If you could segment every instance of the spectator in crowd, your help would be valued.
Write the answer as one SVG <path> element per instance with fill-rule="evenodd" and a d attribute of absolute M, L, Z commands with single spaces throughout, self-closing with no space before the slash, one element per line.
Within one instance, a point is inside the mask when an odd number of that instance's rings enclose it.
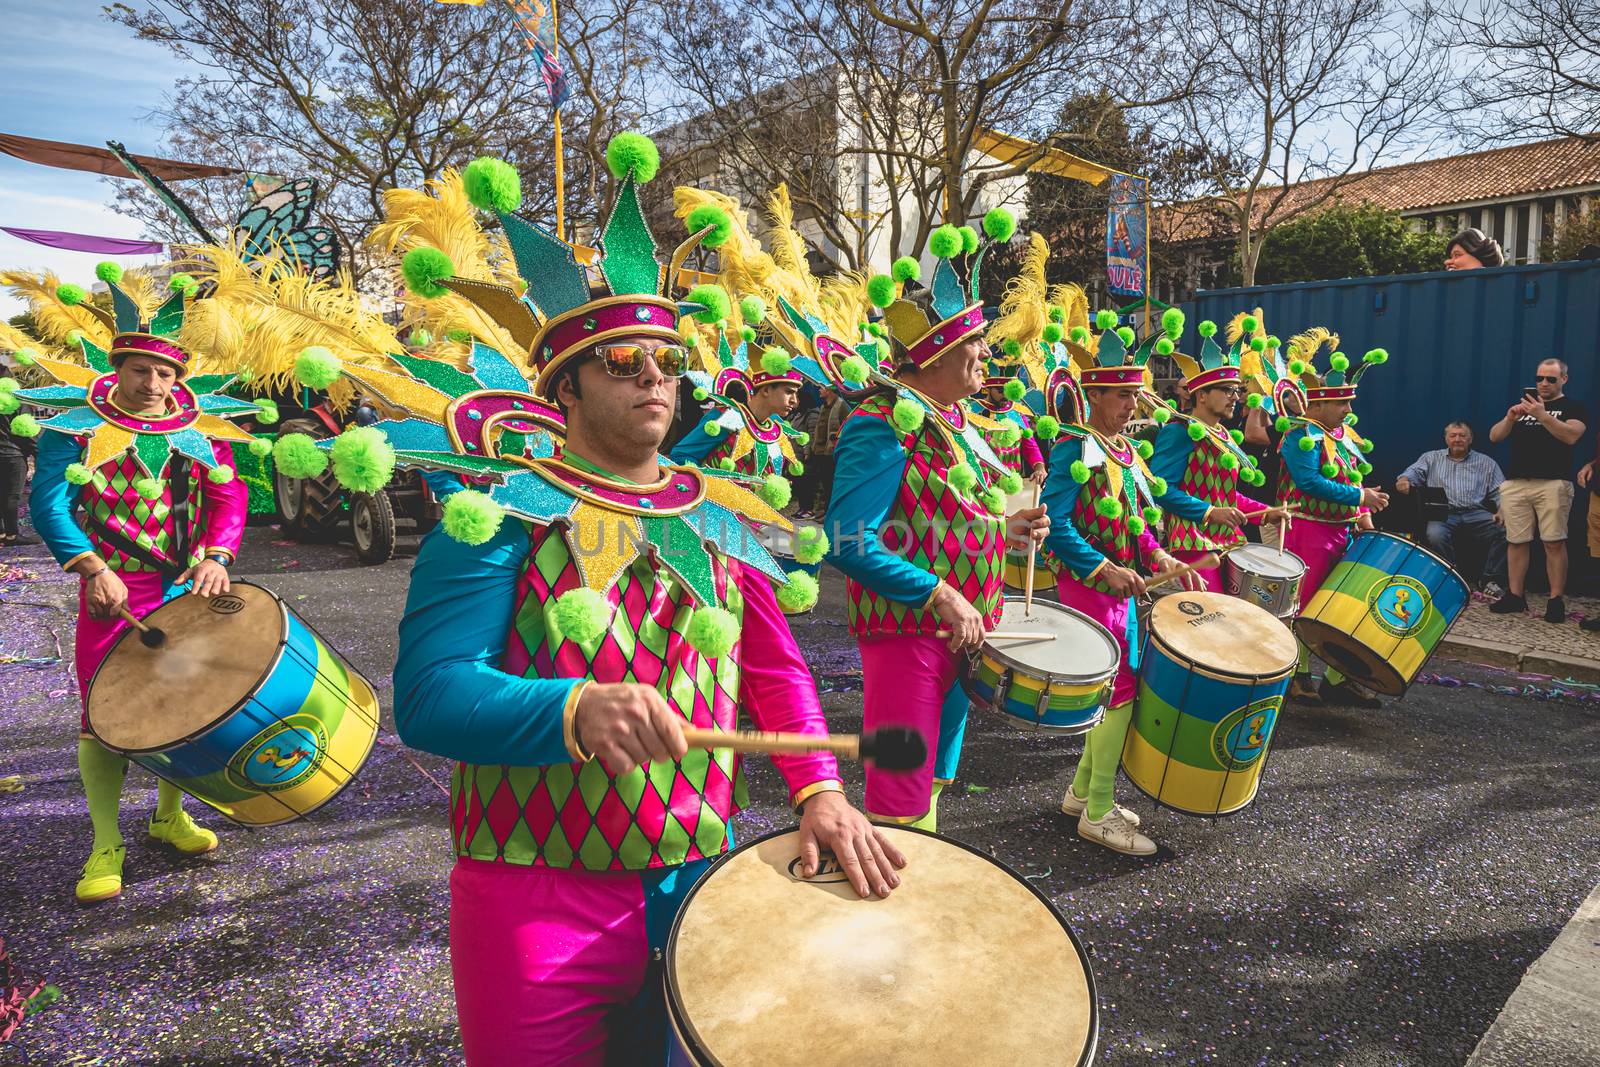
<path fill-rule="evenodd" d="M 1544 544 L 1550 596 L 1545 615 L 1546 622 L 1565 622 L 1564 595 L 1568 569 L 1566 531 L 1575 487 L 1570 479 L 1574 446 L 1584 433 L 1589 414 L 1583 402 L 1563 395 L 1569 374 L 1566 362 L 1550 358 L 1537 365 L 1535 386 L 1507 410 L 1505 416 L 1490 429 L 1491 442 L 1510 441 L 1507 477 L 1501 487 L 1499 517 L 1505 527 L 1508 557 L 1507 592 L 1490 607 L 1500 615 L 1526 610 L 1525 580 L 1531 554 L 1531 543 L 1537 535 Z"/>
<path fill-rule="evenodd" d="M 801 517 L 821 519 L 830 498 L 834 468 L 834 451 L 842 423 L 850 408 L 835 390 L 828 389 L 823 391 L 823 402 L 811 440 L 806 473 L 812 476 L 808 481 L 806 494 L 801 495 Z"/>
<path fill-rule="evenodd" d="M 1595 482 L 1594 477 L 1600 465 L 1600 434 L 1596 436 L 1596 457 L 1584 465 L 1579 471 L 1577 477 L 1577 486 L 1589 489 L 1591 495 L 1587 521 L 1587 543 L 1591 558 L 1600 560 L 1600 482 Z M 1600 631 L 1600 615 L 1585 618 L 1579 625 L 1586 631 Z"/>
<path fill-rule="evenodd" d="M 1476 228 L 1469 228 L 1458 233 L 1448 244 L 1444 264 L 1446 270 L 1468 270 L 1504 266 L 1505 260 L 1500 244 Z"/>
<path fill-rule="evenodd" d="M 825 387 L 820 390 L 820 398 L 807 406 L 791 423 L 810 437 L 803 453 L 804 471 L 794 480 L 793 497 L 797 507 L 797 517 L 809 517 L 816 497 L 816 488 L 820 479 L 819 446 L 823 421 L 835 395 L 831 389 Z"/>
<path fill-rule="evenodd" d="M 28 462 L 34 451 L 34 439 L 14 434 L 12 426 L 13 420 L 24 412 L 10 393 L 19 385 L 4 364 L 0 366 L 0 394 L 0 410 L 10 406 L 11 412 L 0 414 L 0 547 L 39 543 L 37 539 L 21 533 L 19 525 L 20 501 L 28 476 Z"/>
<path fill-rule="evenodd" d="M 1469 424 L 1458 420 L 1445 426 L 1445 448 L 1423 453 L 1395 482 L 1396 491 L 1408 495 L 1414 487 L 1430 487 L 1444 489 L 1449 514 L 1442 520 L 1428 521 L 1426 535 L 1430 547 L 1445 560 L 1455 565 L 1458 546 L 1469 542 L 1484 552 L 1484 589 L 1495 597 L 1503 594 L 1500 586 L 1506 578 L 1506 534 L 1495 516 L 1499 509 L 1498 490 L 1505 478 L 1498 464 L 1485 454 L 1472 450 L 1473 434 Z"/>

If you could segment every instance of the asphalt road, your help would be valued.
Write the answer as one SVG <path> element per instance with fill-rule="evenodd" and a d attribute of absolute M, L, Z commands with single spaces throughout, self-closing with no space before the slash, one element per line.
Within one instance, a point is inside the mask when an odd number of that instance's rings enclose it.
<path fill-rule="evenodd" d="M 1102 1009 L 1100 1063 L 1461 1065 L 1523 975 L 1600 878 L 1593 841 L 1600 839 L 1600 712 L 1595 704 L 1507 697 L 1473 689 L 1422 685 L 1380 712 L 1288 711 L 1280 720 L 1262 797 L 1250 811 L 1214 824 L 1136 805 L 1164 850 L 1150 861 L 1123 858 L 1081 842 L 1056 807 L 1080 743 L 1021 734 L 986 713 L 972 719 L 960 778 L 941 804 L 942 830 L 1001 858 L 1050 896 L 1091 949 Z M 0 933 L 14 962 L 60 986 L 64 999 L 31 1017 L 0 1051 L 0 1064 L 441 1064 L 458 1062 L 446 944 L 446 761 L 406 751 L 387 735 L 354 786 L 312 822 L 247 832 L 210 815 L 224 846 L 205 859 L 172 859 L 138 839 L 155 794 L 151 777 L 135 769 L 124 797 L 128 887 L 118 902 L 80 909 L 71 894 L 89 836 L 73 755 L 78 707 L 67 662 L 3 662 L 70 657 L 73 588 L 38 551 L 0 559 L 0 776 L 22 775 L 23 790 L 0 795 Z M 238 573 L 278 591 L 387 695 L 409 559 L 361 569 L 346 549 L 272 543 L 272 529 L 252 529 Z M 835 729 L 859 726 L 859 664 L 842 624 L 842 582 L 832 575 L 821 612 L 796 625 Z M 759 758 L 749 764 L 754 805 L 735 830 L 745 838 L 788 821 L 776 772 Z M 1005 997 L 1006 989 L 972 988 L 966 997 Z M 1448 673 L 1471 680 L 1474 669 L 1449 664 Z M 36 574 L 4 577 L 8 562 Z"/>

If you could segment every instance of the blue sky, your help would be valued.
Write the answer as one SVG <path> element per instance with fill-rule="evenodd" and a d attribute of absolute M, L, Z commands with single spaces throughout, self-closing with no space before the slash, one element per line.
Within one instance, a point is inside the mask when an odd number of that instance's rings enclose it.
<path fill-rule="evenodd" d="M 156 152 L 161 129 L 149 116 L 183 72 L 183 65 L 161 47 L 134 39 L 129 31 L 104 19 L 100 0 L 0 0 L 0 25 L 5 27 L 8 45 L 0 72 L 0 131 L 96 146 L 118 139 L 136 153 Z M 0 153 L 0 224 L 120 237 L 142 237 L 137 221 L 117 214 L 107 206 L 114 193 L 109 179 L 74 171 L 39 166 Z M 0 266 L 9 269 L 54 269 L 66 280 L 89 284 L 98 256 L 46 248 L 0 233 Z M 0 291 L 0 316 L 14 315 L 25 306 Z M 120 261 L 129 266 L 150 261 L 142 257 L 124 257 Z"/>

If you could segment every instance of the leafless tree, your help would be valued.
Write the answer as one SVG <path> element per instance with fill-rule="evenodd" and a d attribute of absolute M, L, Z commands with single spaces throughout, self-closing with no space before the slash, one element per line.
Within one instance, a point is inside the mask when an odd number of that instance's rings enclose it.
<path fill-rule="evenodd" d="M 1600 141 L 1600 3 L 1595 0 L 1473 0 L 1455 5 L 1442 22 L 1441 47 L 1457 50 L 1455 71 L 1459 80 L 1449 101 L 1449 114 L 1459 134 L 1472 141 L 1513 141 L 1552 136 L 1573 136 Z"/>

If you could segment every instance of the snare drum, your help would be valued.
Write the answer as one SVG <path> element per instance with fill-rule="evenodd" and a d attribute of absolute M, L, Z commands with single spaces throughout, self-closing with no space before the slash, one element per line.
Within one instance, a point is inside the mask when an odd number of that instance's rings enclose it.
<path fill-rule="evenodd" d="M 1082 945 L 1044 895 L 1004 865 L 965 845 L 921 831 L 881 827 L 908 860 L 900 886 L 884 899 L 859 899 L 835 864 L 826 863 L 812 880 L 801 879 L 797 831 L 770 833 L 727 854 L 686 896 L 665 951 L 666 997 L 674 1034 L 671 1064 L 779 1067 L 910 1064 L 926 1067 L 1088 1065 L 1094 1058 L 1098 1029 L 1097 997 L 1091 967 Z"/>
<path fill-rule="evenodd" d="M 1466 583 L 1445 561 L 1418 545 L 1388 533 L 1368 530 L 1355 535 L 1346 551 L 1295 623 L 1295 632 L 1318 657 L 1373 692 L 1393 696 L 1402 695 L 1468 603 L 1470 594 Z"/>
<path fill-rule="evenodd" d="M 124 755 L 240 824 L 260 826 L 286 822 L 310 813 L 332 799 L 364 764 L 375 740 L 379 717 L 378 701 L 371 685 L 270 591 L 243 581 L 232 581 L 230 592 L 208 598 L 180 594 L 143 619 L 166 634 L 162 646 L 147 649 L 132 628 L 121 637 L 91 679 L 86 710 L 90 729 L 105 747 Z"/>
<path fill-rule="evenodd" d="M 1293 636 L 1279 619 L 1239 598 L 1211 592 L 1185 592 L 1158 600 L 1153 608 L 1134 713 L 1123 751 L 1123 769 L 1135 786 L 1165 807 L 1193 815 L 1218 816 L 1240 811 L 1255 799 L 1268 754 L 1272 732 L 1298 656 Z"/>
<path fill-rule="evenodd" d="M 1032 614 L 1024 616 L 1024 599 L 1007 596 L 997 631 L 1054 632 L 1056 640 L 1044 641 L 989 640 L 977 654 L 972 673 L 972 690 L 995 710 L 1004 713 L 1020 728 L 1075 734 L 1086 732 L 1101 721 L 1120 659 L 1120 651 L 1110 631 L 1084 614 L 1058 603 L 1034 601 Z"/>
<path fill-rule="evenodd" d="M 1298 611 L 1301 583 L 1306 571 L 1306 564 L 1294 553 L 1261 544 L 1243 544 L 1227 552 L 1223 560 L 1223 589 L 1228 595 L 1241 598 L 1281 619 L 1292 618 Z"/>

